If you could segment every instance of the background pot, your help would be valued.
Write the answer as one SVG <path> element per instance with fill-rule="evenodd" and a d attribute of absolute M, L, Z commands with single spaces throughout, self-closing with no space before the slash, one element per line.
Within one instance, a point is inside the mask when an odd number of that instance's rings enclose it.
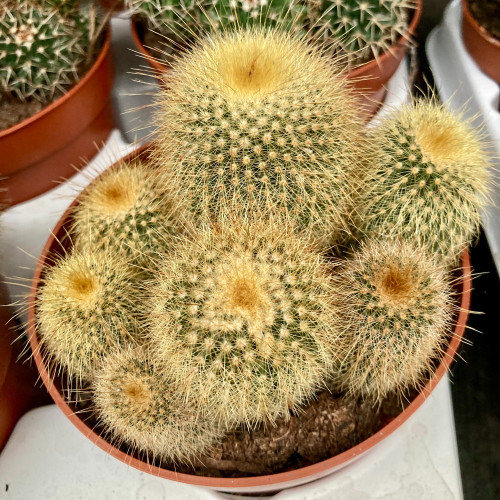
<path fill-rule="evenodd" d="M 0 204 L 13 205 L 35 197 L 55 187 L 55 182 L 73 175 L 83 159 L 90 160 L 97 152 L 97 147 L 107 139 L 114 126 L 110 97 L 113 81 L 113 73 L 110 49 L 110 33 L 109 28 L 102 49 L 96 61 L 84 77 L 63 96 L 31 117 L 7 129 L 0 132 L 0 149 L 2 156 L 0 167 L 1 187 L 4 191 L 0 192 Z"/>
<path fill-rule="evenodd" d="M 422 13 L 422 0 L 416 0 L 416 7 L 411 18 L 407 33 L 403 36 L 380 57 L 362 65 L 348 72 L 346 76 L 348 83 L 354 90 L 363 109 L 363 113 L 370 119 L 375 114 L 383 102 L 387 91 L 386 85 L 398 68 L 407 52 L 410 41 L 414 34 Z M 132 18 L 132 36 L 139 51 L 147 60 L 157 76 L 161 76 L 169 68 L 155 57 L 144 45 L 144 27 L 136 20 Z"/>
<path fill-rule="evenodd" d="M 460 307 L 451 341 L 447 350 L 433 377 L 420 393 L 402 413 L 371 437 L 354 447 L 336 456 L 313 465 L 291 471 L 271 475 L 242 478 L 215 478 L 184 474 L 154 466 L 142 460 L 136 455 L 129 455 L 111 445 L 100 436 L 67 404 L 62 395 L 61 381 L 50 374 L 40 352 L 40 345 L 35 324 L 36 294 L 46 269 L 54 264 L 49 255 L 63 254 L 69 245 L 67 231 L 72 209 L 78 202 L 78 197 L 63 215 L 54 229 L 43 250 L 37 265 L 30 292 L 28 318 L 30 343 L 34 358 L 41 377 L 55 402 L 72 423 L 88 438 L 95 444 L 114 457 L 142 471 L 168 479 L 230 492 L 270 492 L 306 483 L 323 477 L 343 467 L 363 454 L 390 434 L 401 425 L 421 406 L 437 384 L 446 373 L 460 344 L 466 325 L 470 300 L 471 282 L 469 253 L 464 252 L 462 262 L 462 277 L 459 284 L 461 301 Z M 128 160 L 145 153 L 147 145 L 124 159 Z"/>
<path fill-rule="evenodd" d="M 462 0 L 462 35 L 465 46 L 469 53 L 481 70 L 500 85 L 500 41 L 495 38 L 484 28 L 477 22 L 470 11 L 466 1 Z"/>

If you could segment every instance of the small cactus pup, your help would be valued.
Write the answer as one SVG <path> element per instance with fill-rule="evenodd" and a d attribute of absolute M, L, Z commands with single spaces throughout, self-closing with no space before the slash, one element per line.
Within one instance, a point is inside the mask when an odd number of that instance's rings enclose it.
<path fill-rule="evenodd" d="M 95 369 L 106 355 L 114 350 L 127 345 L 133 345 L 141 341 L 142 336 L 138 319 L 138 298 L 140 291 L 138 283 L 141 278 L 133 267 L 113 253 L 83 253 L 74 251 L 56 261 L 43 279 L 38 298 L 37 329 L 42 347 L 42 354 L 47 357 L 50 363 L 63 368 L 67 375 L 78 383 L 92 378 Z"/>
<path fill-rule="evenodd" d="M 72 231 L 75 241 L 75 246 L 84 253 L 91 252 L 95 249 L 111 251 L 122 256 L 139 265 L 147 266 L 148 262 L 168 247 L 168 239 L 186 228 L 186 221 L 182 219 L 180 206 L 169 189 L 167 180 L 145 160 L 135 159 L 130 161 L 124 161 L 114 167 L 103 172 L 82 194 L 72 215 L 73 221 Z"/>
<path fill-rule="evenodd" d="M 298 36 L 288 32 L 255 28 L 214 34 L 205 38 L 164 76 L 165 88 L 160 90 L 157 99 L 156 123 L 158 127 L 156 147 L 158 157 L 173 159 L 169 162 L 172 181 L 186 198 L 186 203 L 197 216 L 216 214 L 230 205 L 239 210 L 256 207 L 260 210 L 277 210 L 296 220 L 299 226 L 312 230 L 316 236 L 331 240 L 347 229 L 346 214 L 350 206 L 346 187 L 353 178 L 352 173 L 360 161 L 363 130 L 353 97 L 338 74 L 335 63 Z"/>
<path fill-rule="evenodd" d="M 378 127 L 373 129 L 371 138 L 380 148 L 380 156 L 367 164 L 366 190 L 362 193 L 361 208 L 362 220 L 360 224 L 362 232 L 368 237 L 373 237 L 381 234 L 395 238 L 401 237 L 416 242 L 439 254 L 442 260 L 450 265 L 456 264 L 463 249 L 472 242 L 479 229 L 481 213 L 488 202 L 489 192 L 488 157 L 478 132 L 459 115 L 455 114 L 444 105 L 432 101 L 422 100 L 402 107 L 390 116 Z"/>
<path fill-rule="evenodd" d="M 438 262 L 423 250 L 408 243 L 370 240 L 349 260 L 342 265 L 334 278 L 335 292 L 333 299 L 338 314 L 343 316 L 345 323 L 345 344 L 342 350 L 344 356 L 340 370 L 336 374 L 339 385 L 354 395 L 368 397 L 380 402 L 391 393 L 396 393 L 402 398 L 406 389 L 422 385 L 432 371 L 432 362 L 443 354 L 450 335 L 453 306 L 450 278 Z"/>
<path fill-rule="evenodd" d="M 174 463 L 187 463 L 208 451 L 221 435 L 221 430 L 212 422 L 200 416 L 197 410 L 197 402 L 186 402 L 174 381 L 164 374 L 160 374 L 146 352 L 140 348 L 127 348 L 109 356 L 97 372 L 93 384 L 93 399 L 95 412 L 107 435 L 116 446 L 126 445 L 133 451 L 138 451 L 148 456 L 148 463 L 157 463 L 167 460 Z"/>
<path fill-rule="evenodd" d="M 91 33 L 92 22 L 88 15 L 88 11 L 80 8 L 73 2 L 22 0 L 18 2 L 7 0 L 6 4 L 0 8 L 0 58 L 2 62 L 0 69 L 0 98 L 13 98 L 23 101 L 32 98 L 45 103 L 49 102 L 56 96 L 67 91 L 69 87 L 78 81 L 85 66 L 87 55 L 92 46 Z"/>
<path fill-rule="evenodd" d="M 407 33 L 408 27 L 408 10 L 416 8 L 416 2 L 412 0 L 306 0 L 308 13 L 308 23 L 310 27 L 310 35 L 314 40 L 319 41 L 329 46 L 330 50 L 344 57 L 350 69 L 377 58 L 397 42 L 399 38 Z"/>
<path fill-rule="evenodd" d="M 150 315 L 148 329 L 153 355 L 163 362 L 186 392 L 186 398 L 199 402 L 205 413 L 224 426 L 230 427 L 238 424 L 255 425 L 262 421 L 273 421 L 280 416 L 289 417 L 289 409 L 295 409 L 314 395 L 333 366 L 337 324 L 330 307 L 330 279 L 321 256 L 309 247 L 307 241 L 299 238 L 284 224 L 270 216 L 254 222 L 247 217 L 221 220 L 214 228 L 202 227 L 196 241 L 181 245 L 165 259 L 149 289 L 151 298 L 146 308 Z"/>

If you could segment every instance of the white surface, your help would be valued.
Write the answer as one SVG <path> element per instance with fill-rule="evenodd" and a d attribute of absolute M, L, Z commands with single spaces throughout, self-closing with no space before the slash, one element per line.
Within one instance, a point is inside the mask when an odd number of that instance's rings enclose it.
<path fill-rule="evenodd" d="M 31 412 L 22 419 L 0 457 L 0 499 L 19 500 L 77 500 L 125 499 L 146 500 L 166 499 L 174 500 L 227 498 L 221 494 L 182 485 L 141 473 L 106 454 L 81 435 L 54 405 Z M 461 499 L 462 495 L 449 386 L 447 378 L 437 388 L 421 409 L 401 428 L 357 461 L 328 477 L 299 488 L 279 493 L 276 498 L 283 500 L 335 499 L 342 500 L 391 499 L 406 500 Z M 7 277 L 20 276 L 28 286 L 40 252 L 53 227 L 79 190 L 99 172 L 130 151 L 132 146 L 124 142 L 119 132 L 115 131 L 98 157 L 71 181 L 35 199 L 7 210 L 0 219 L 3 252 L 0 258 L 0 268 Z M 130 94 L 141 93 L 145 103 L 152 87 L 142 90 L 124 70 L 137 63 L 136 56 L 131 52 L 121 55 L 117 65 L 119 72 L 113 94 L 115 106 L 120 112 L 136 104 Z M 376 119 L 408 98 L 408 69 L 405 61 L 389 83 L 386 102 Z M 148 124 L 150 109 L 145 109 L 121 120 L 122 131 L 129 140 L 138 136 L 129 133 L 132 126 Z M 115 54 L 117 46 L 130 44 L 126 19 L 113 20 Z M 27 289 L 10 283 L 9 290 L 12 296 L 27 293 Z"/>
<path fill-rule="evenodd" d="M 488 241 L 498 271 L 500 274 L 500 186 L 498 182 L 500 166 L 500 114 L 498 110 L 500 94 L 500 88 L 498 84 L 482 72 L 468 53 L 463 43 L 461 35 L 461 8 L 459 0 L 454 0 L 447 8 L 441 25 L 435 28 L 427 39 L 426 48 L 427 54 L 441 98 L 453 109 L 460 109 L 465 107 L 467 117 L 475 117 L 474 124 L 478 126 L 483 126 L 486 137 L 490 144 L 494 160 L 492 168 L 492 173 L 496 181 L 494 189 L 492 204 L 483 215 L 483 223 Z"/>
<path fill-rule="evenodd" d="M 227 498 L 248 500 L 249 497 L 237 497 L 177 483 L 142 473 L 113 458 L 93 444 L 73 426 L 57 407 L 53 405 L 31 411 L 20 420 L 0 457 L 0 498 L 7 500 L 102 500 L 106 499 L 135 500 L 210 500 Z M 308 485 L 284 491 L 274 496 L 275 500 L 448 500 L 462 498 L 448 379 L 443 379 L 425 403 L 406 423 L 360 459 L 336 473 Z"/>

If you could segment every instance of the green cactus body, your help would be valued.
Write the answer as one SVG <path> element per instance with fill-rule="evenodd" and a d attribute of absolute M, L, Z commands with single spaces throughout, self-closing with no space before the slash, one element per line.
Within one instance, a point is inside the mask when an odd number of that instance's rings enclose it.
<path fill-rule="evenodd" d="M 48 272 L 39 293 L 39 307 L 37 313 L 37 324 L 44 355 L 51 361 L 64 368 L 67 374 L 78 381 L 91 378 L 95 369 L 106 355 L 117 348 L 140 341 L 141 335 L 137 318 L 138 272 L 125 261 L 112 254 L 101 253 L 85 254 L 74 252 L 59 260 Z"/>
<path fill-rule="evenodd" d="M 353 99 L 330 61 L 304 41 L 289 33 L 252 29 L 208 37 L 165 76 L 165 90 L 161 90 L 157 102 L 156 122 L 159 128 L 155 145 L 159 158 L 171 158 L 172 181 L 196 215 L 207 213 L 211 216 L 230 203 L 239 210 L 251 207 L 280 210 L 323 238 L 332 240 L 347 227 L 346 216 L 350 202 L 346 189 L 359 162 L 363 131 Z"/>
<path fill-rule="evenodd" d="M 141 349 L 126 349 L 108 357 L 101 370 L 97 371 L 94 383 L 94 406 L 99 420 L 104 426 L 108 435 L 115 444 L 128 446 L 133 451 L 138 451 L 148 456 L 149 462 L 168 460 L 175 463 L 186 463 L 207 451 L 216 441 L 221 434 L 216 425 L 196 414 L 196 405 L 181 398 L 174 382 L 167 377 L 160 375 L 146 353 Z"/>
<path fill-rule="evenodd" d="M 340 371 L 336 375 L 340 386 L 357 396 L 370 397 L 380 402 L 389 394 L 394 392 L 401 396 L 407 388 L 416 387 L 425 382 L 432 370 L 432 362 L 438 355 L 442 355 L 451 331 L 452 305 L 452 292 L 448 275 L 437 262 L 422 249 L 406 243 L 377 242 L 373 240 L 366 243 L 357 254 L 343 265 L 335 276 L 335 293 L 332 298 L 338 314 L 342 316 L 346 335 L 344 340 L 345 344 L 340 352 L 344 353 Z"/>
<path fill-rule="evenodd" d="M 367 165 L 366 192 L 362 194 L 361 206 L 362 220 L 360 224 L 362 232 L 370 238 L 381 234 L 397 238 L 401 237 L 416 242 L 436 253 L 451 266 L 457 262 L 464 247 L 471 243 L 479 228 L 481 212 L 487 202 L 489 188 L 488 159 L 477 132 L 441 104 L 422 101 L 403 107 L 385 120 L 373 133 L 372 138 L 381 148 L 380 157 Z"/>
<path fill-rule="evenodd" d="M 295 409 L 314 394 L 333 365 L 333 352 L 337 337 L 335 318 L 330 312 L 329 300 L 330 280 L 320 256 L 310 250 L 304 242 L 288 231 L 280 221 L 268 217 L 254 224 L 246 220 L 227 221 L 212 230 L 201 231 L 196 242 L 181 246 L 166 259 L 150 289 L 152 298 L 146 310 L 150 313 L 148 333 L 151 339 L 152 353 L 161 359 L 186 392 L 188 398 L 199 402 L 205 413 L 227 427 L 242 423 L 252 425 L 281 416 L 289 417 L 289 409 Z"/>
<path fill-rule="evenodd" d="M 391 46 L 396 43 L 400 36 L 407 32 L 408 24 L 408 10 L 415 7 L 415 2 L 411 0 L 307 0 L 309 24 L 312 28 L 310 32 L 312 37 L 330 45 L 332 50 L 346 57 L 349 69 L 379 56 Z"/>
<path fill-rule="evenodd" d="M 0 9 L 0 58 L 2 62 L 0 69 L 0 90 L 3 94 L 14 96 L 22 100 L 32 97 L 44 102 L 50 100 L 58 92 L 63 92 L 78 80 L 81 66 L 84 62 L 89 48 L 89 37 L 88 22 L 83 18 L 79 10 L 72 9 L 62 15 L 56 7 L 38 5 L 31 2 L 21 2 L 13 8 Z"/>
<path fill-rule="evenodd" d="M 168 246 L 167 238 L 183 231 L 186 226 L 186 221 L 181 222 L 180 209 L 168 187 L 168 182 L 149 165 L 139 159 L 128 163 L 123 163 L 105 172 L 88 188 L 83 192 L 72 216 L 74 221 L 72 231 L 75 237 L 75 246 L 85 253 L 95 249 L 108 250 L 122 255 L 132 262 L 145 266 Z"/>

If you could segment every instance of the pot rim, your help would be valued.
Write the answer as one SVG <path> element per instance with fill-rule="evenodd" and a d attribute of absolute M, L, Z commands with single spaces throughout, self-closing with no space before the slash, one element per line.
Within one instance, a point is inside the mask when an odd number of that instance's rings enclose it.
<path fill-rule="evenodd" d="M 500 40 L 492 36 L 487 29 L 480 25 L 476 20 L 469 9 L 468 4 L 466 0 L 461 0 L 462 8 L 462 14 L 464 19 L 479 35 L 482 38 L 487 42 L 492 45 L 497 49 L 500 50 Z"/>
<path fill-rule="evenodd" d="M 35 311 L 36 305 L 36 297 L 42 274 L 52 248 L 70 217 L 73 209 L 79 202 L 81 193 L 71 204 L 61 217 L 53 230 L 44 247 L 37 264 L 30 290 L 28 308 L 28 333 L 31 350 L 41 378 L 54 401 L 76 428 L 101 449 L 130 466 L 159 477 L 193 485 L 228 491 L 233 490 L 243 491 L 257 488 L 271 490 L 275 485 L 275 490 L 307 482 L 306 477 L 313 476 L 311 480 L 323 477 L 360 456 L 396 430 L 419 408 L 448 371 L 460 344 L 466 327 L 472 290 L 470 256 L 468 251 L 464 250 L 462 256 L 462 269 L 460 297 L 460 306 L 449 345 L 442 359 L 430 380 L 409 405 L 396 417 L 377 432 L 357 445 L 339 454 L 317 463 L 290 471 L 267 475 L 237 478 L 217 478 L 181 473 L 150 464 L 133 456 L 129 455 L 115 447 L 99 435 L 82 420 L 68 405 L 54 383 L 40 353 L 40 345 L 37 332 Z M 130 160 L 147 151 L 150 145 L 146 144 L 113 164 L 110 169 L 119 162 Z"/>
<path fill-rule="evenodd" d="M 81 90 L 98 70 L 109 52 L 111 43 L 111 31 L 108 25 L 103 44 L 99 53 L 99 55 L 90 68 L 83 77 L 64 94 L 59 98 L 54 101 L 35 114 L 8 128 L 4 130 L 0 131 L 0 140 L 41 119 L 52 112 L 55 109 L 69 100 Z"/>

